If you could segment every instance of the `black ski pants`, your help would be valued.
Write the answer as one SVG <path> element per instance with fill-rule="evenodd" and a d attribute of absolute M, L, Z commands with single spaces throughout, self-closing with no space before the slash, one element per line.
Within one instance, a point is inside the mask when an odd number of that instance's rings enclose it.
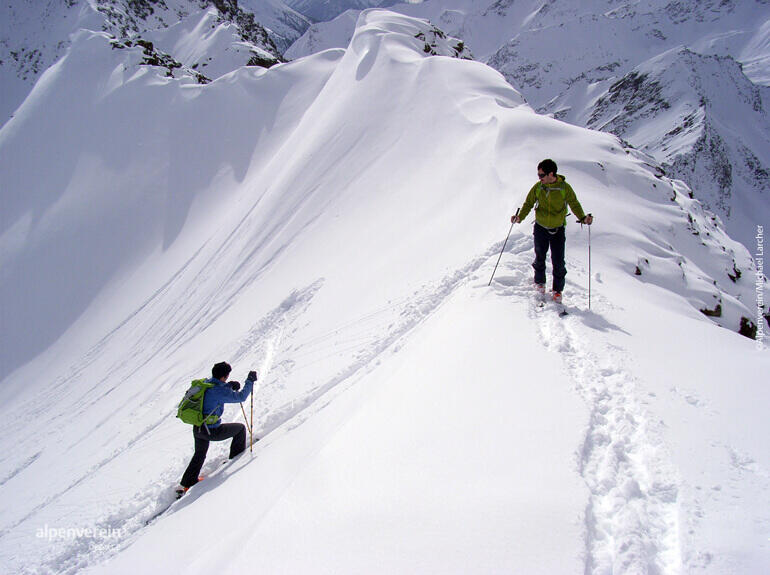
<path fill-rule="evenodd" d="M 232 438 L 229 457 L 231 460 L 244 451 L 246 444 L 246 429 L 244 425 L 239 423 L 229 423 L 214 427 L 193 427 L 193 432 L 195 448 L 194 454 L 181 480 L 181 486 L 190 487 L 198 482 L 198 477 L 204 463 L 209 446 L 211 441 L 221 441 Z"/>
<path fill-rule="evenodd" d="M 534 280 L 536 284 L 545 284 L 546 256 L 550 247 L 553 272 L 552 290 L 556 292 L 562 292 L 564 288 L 566 272 L 565 261 L 565 245 L 566 239 L 564 226 L 551 230 L 535 223 L 534 228 L 534 238 L 535 260 L 532 265 L 535 271 Z"/>

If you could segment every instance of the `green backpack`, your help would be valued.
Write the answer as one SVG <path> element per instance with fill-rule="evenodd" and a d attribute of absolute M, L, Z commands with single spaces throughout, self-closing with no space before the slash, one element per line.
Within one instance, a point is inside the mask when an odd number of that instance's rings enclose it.
<path fill-rule="evenodd" d="M 220 416 L 212 414 L 204 417 L 203 410 L 204 392 L 215 385 L 207 382 L 204 378 L 191 381 L 191 385 L 178 407 L 177 417 L 185 423 L 200 427 L 202 425 L 215 424 L 219 422 Z"/>

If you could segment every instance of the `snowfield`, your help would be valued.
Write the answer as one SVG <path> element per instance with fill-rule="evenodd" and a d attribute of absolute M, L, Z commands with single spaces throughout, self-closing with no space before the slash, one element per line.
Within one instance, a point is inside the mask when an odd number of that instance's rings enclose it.
<path fill-rule="evenodd" d="M 654 160 L 611 137 L 538 115 L 499 73 L 481 63 L 455 58 L 456 44 L 425 21 L 376 9 L 361 12 L 351 44 L 266 69 L 240 68 L 204 86 L 143 64 L 140 48 L 113 49 L 106 33 L 82 30 L 63 59 L 44 73 L 23 105 L 0 131 L 0 298 L 6 429 L 0 440 L 0 564 L 11 573 L 536 573 L 764 573 L 770 569 L 770 452 L 767 448 L 770 354 L 764 344 L 736 333 L 746 322 L 758 326 L 757 293 L 767 302 L 768 288 L 748 250 L 726 234 L 720 221 L 691 197 L 685 183 L 664 177 Z M 201 483 L 173 505 L 173 491 L 193 451 L 190 428 L 175 419 L 176 406 L 190 382 L 224 359 L 234 365 L 233 380 L 256 368 L 254 451 L 223 467 L 227 444 L 212 444 Z M 589 301 L 588 229 L 567 218 L 567 317 L 550 304 L 538 308 L 531 285 L 532 217 L 512 231 L 493 282 L 487 286 L 515 211 L 536 179 L 536 163 L 554 157 L 593 223 Z M 239 405 L 225 410 L 227 421 L 243 421 Z"/>

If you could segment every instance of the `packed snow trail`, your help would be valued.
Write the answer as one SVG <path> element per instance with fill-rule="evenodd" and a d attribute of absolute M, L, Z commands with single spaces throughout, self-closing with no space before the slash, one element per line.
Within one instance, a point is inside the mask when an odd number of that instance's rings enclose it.
<path fill-rule="evenodd" d="M 264 572 L 323 573 L 385 572 L 394 573 L 498 571 L 521 568 L 530 573 L 573 572 L 581 566 L 581 514 L 587 492 L 570 455 L 575 451 L 573 430 L 587 419 L 580 399 L 565 385 L 541 391 L 524 380 L 511 381 L 514 362 L 531 358 L 545 362 L 551 353 L 540 345 L 536 325 L 527 319 L 528 307 L 512 298 L 499 298 L 485 284 L 502 243 L 497 243 L 426 289 L 402 308 L 408 330 L 372 349 L 369 359 L 255 448 L 256 458 L 236 463 L 220 490 L 202 484 L 192 497 L 138 536 L 132 546 L 92 572 L 134 572 L 149 561 L 155 569 L 175 568 L 191 573 L 206 572 L 218 562 L 223 573 L 241 573 L 256 561 Z M 203 557 L 183 536 L 173 559 L 159 552 L 169 544 L 167 537 L 189 531 L 192 518 L 204 504 L 208 519 L 220 525 L 220 537 L 210 542 Z M 542 369 L 547 378 L 558 381 L 563 368 L 557 362 Z M 249 512 L 232 516 L 233 494 L 238 493 L 239 508 Z M 361 529 L 361 519 L 377 522 L 378 528 Z M 533 538 L 541 542 L 536 551 L 531 545 Z M 228 562 L 217 559 L 226 551 Z"/>
<path fill-rule="evenodd" d="M 492 245 L 480 255 L 443 278 L 413 291 L 412 297 L 379 308 L 361 317 L 363 324 L 385 313 L 375 324 L 377 337 L 359 339 L 358 360 L 303 401 L 301 406 L 287 406 L 285 412 L 263 413 L 263 424 L 279 431 L 255 446 L 255 460 L 245 458 L 201 485 L 173 509 L 174 515 L 238 475 L 239 471 L 253 463 L 261 467 L 260 473 L 273 473 L 264 465 L 255 463 L 274 448 L 287 448 L 290 433 L 313 420 L 340 400 L 343 406 L 370 404 L 368 377 L 382 378 L 382 365 L 388 366 L 401 349 L 409 346 L 415 329 L 435 321 L 436 313 L 458 297 L 464 304 L 445 313 L 473 316 L 487 293 L 500 295 L 507 305 L 522 310 L 527 321 L 538 335 L 537 342 L 555 364 L 563 364 L 569 379 L 545 375 L 543 383 L 551 380 L 576 392 L 588 409 L 585 439 L 572 438 L 572 451 L 578 455 L 569 464 L 581 475 L 588 492 L 581 530 L 585 548 L 585 573 L 681 572 L 677 514 L 677 480 L 636 387 L 633 374 L 625 367 L 629 359 L 618 342 L 618 336 L 626 335 L 623 329 L 608 322 L 601 314 L 581 311 L 585 291 L 577 284 L 585 280 L 585 272 L 574 258 L 568 257 L 568 303 L 578 302 L 569 318 L 560 318 L 548 308 L 539 311 L 532 296 L 531 275 L 532 246 L 529 235 L 518 233 L 511 238 L 491 290 L 485 286 L 502 243 Z M 281 349 L 281 338 L 302 315 L 294 315 L 300 307 L 282 306 L 283 313 L 266 316 L 280 322 L 260 327 L 268 335 L 260 347 L 265 367 L 275 359 L 281 367 L 281 353 L 301 353 L 307 345 L 317 345 L 327 338 L 358 331 L 357 322 L 347 322 L 322 335 Z M 67 558 L 49 562 L 50 568 L 70 572 L 100 556 L 87 547 L 69 548 Z M 325 444 L 301 447 L 309 462 L 291 456 L 293 473 L 301 474 L 325 448 Z M 275 499 L 266 509 L 280 503 L 290 486 L 274 484 Z M 612 302 L 597 293 L 595 309 L 612 309 Z M 109 555 L 142 536 L 144 529 L 139 529 Z M 119 514 L 105 525 L 122 526 Z M 330 423 L 335 430 L 349 416 Z M 489 361 L 505 362 L 504 354 Z M 303 301 L 302 297 L 292 296 L 291 302 Z M 323 352 L 334 353 L 334 343 Z M 228 485 L 225 490 L 236 489 L 236 485 Z M 159 525 L 165 515 L 150 526 Z"/>
<path fill-rule="evenodd" d="M 665 457 L 665 450 L 655 436 L 632 376 L 623 366 L 627 360 L 621 348 L 604 337 L 604 333 L 622 333 L 621 329 L 604 320 L 601 315 L 574 309 L 571 318 L 561 318 L 550 310 L 539 310 L 532 296 L 530 263 L 532 255 L 531 238 L 520 235 L 513 239 L 501 265 L 501 273 L 493 283 L 492 292 L 524 310 L 549 361 L 559 354 L 554 364 L 563 364 L 570 379 L 545 375 L 551 368 L 540 371 L 546 381 L 552 377 L 557 385 L 575 391 L 588 409 L 586 433 L 582 442 L 575 438 L 572 448 L 577 455 L 570 463 L 581 476 L 589 492 L 582 528 L 585 547 L 585 572 L 594 574 L 647 572 L 676 573 L 681 571 L 677 526 L 677 492 L 676 477 Z M 342 397 L 344 405 L 350 401 L 348 394 L 370 404 L 360 387 L 370 387 L 365 381 L 383 363 L 387 364 L 402 347 L 410 345 L 409 333 L 420 324 L 430 323 L 445 301 L 460 298 L 466 302 L 462 314 L 475 315 L 467 306 L 477 307 L 485 291 L 480 282 L 493 264 L 500 244 L 490 247 L 483 256 L 452 273 L 403 309 L 410 309 L 408 326 L 373 348 L 368 357 L 318 396 L 309 407 L 286 422 L 279 436 L 271 436 L 257 446 L 260 451 L 272 445 L 283 448 L 286 435 L 315 417 Z M 245 458 L 219 479 L 200 486 L 197 490 L 205 494 L 251 461 Z M 585 295 L 584 291 L 570 281 L 570 292 L 576 301 Z M 602 358 L 586 348 L 585 340 L 604 353 Z M 200 496 L 193 494 L 175 512 L 189 505 Z M 598 306 L 611 306 L 607 300 L 598 296 Z M 296 473 L 302 474 L 306 464 L 297 462 Z M 502 355 L 494 361 L 506 362 Z M 584 276 L 578 268 L 574 275 Z"/>
<path fill-rule="evenodd" d="M 255 397 L 255 435 L 263 439 L 254 448 L 256 457 L 276 440 L 273 431 L 280 430 L 279 436 L 296 429 L 346 389 L 382 362 L 382 356 L 398 351 L 413 330 L 429 319 L 456 290 L 470 281 L 478 270 L 485 268 L 502 246 L 495 244 L 463 266 L 446 274 L 444 278 L 410 290 L 410 295 L 366 314 L 357 321 L 349 321 L 325 334 L 286 347 L 282 352 L 290 355 L 289 364 L 301 361 L 309 346 L 323 345 L 322 356 L 340 356 L 340 343 L 356 351 L 355 360 L 333 378 L 288 404 L 269 409 L 261 395 Z M 114 549 L 105 549 L 97 542 L 85 540 L 72 543 L 44 562 L 45 568 L 63 572 L 74 572 L 95 559 L 108 557 L 122 549 L 147 527 L 157 523 L 171 508 L 172 512 L 189 505 L 202 493 L 209 492 L 250 462 L 245 458 L 223 472 L 220 468 L 224 443 L 213 445 L 203 471 L 208 480 L 185 497 L 183 502 L 175 503 L 172 492 L 180 471 L 177 465 L 163 471 L 152 486 L 126 500 L 118 488 L 113 493 L 122 500 L 109 502 L 111 513 L 95 524 L 95 528 L 120 530 L 124 540 L 117 542 Z M 262 357 L 260 378 L 264 385 L 278 353 L 284 333 L 292 329 L 320 285 L 316 284 L 294 293 L 256 324 L 253 330 L 242 338 L 239 347 L 232 355 L 241 363 L 249 358 Z M 180 426 L 169 412 L 150 429 L 146 429 L 120 451 L 132 450 L 166 437 L 168 426 Z M 373 322 L 372 335 L 347 339 L 346 333 L 357 333 L 361 324 Z M 49 496 L 44 505 L 53 504 L 81 481 Z M 108 467 L 117 454 L 101 463 L 99 467 Z M 173 459 L 183 463 L 188 454 L 177 455 Z M 28 521 L 37 509 L 17 523 Z M 331 336 L 336 336 L 330 343 L 323 343 Z M 278 369 L 286 361 L 279 358 Z M 8 528 L 2 536 L 9 534 L 12 528 Z"/>
<path fill-rule="evenodd" d="M 586 573 L 679 573 L 681 569 L 678 523 L 677 477 L 632 374 L 626 367 L 630 363 L 628 355 L 619 344 L 621 330 L 603 320 L 601 314 L 578 310 L 569 317 L 560 317 L 550 309 L 540 310 L 533 298 L 534 290 L 530 265 L 533 255 L 531 238 L 524 236 L 515 239 L 503 267 L 510 275 L 502 274 L 494 288 L 500 295 L 533 301 L 529 316 L 538 327 L 543 345 L 559 357 L 567 369 L 571 384 L 584 400 L 590 411 L 590 419 L 584 442 L 579 451 L 578 466 L 590 492 L 585 519 Z M 573 281 L 569 281 L 567 296 L 572 301 L 586 301 L 586 291 Z M 568 258 L 568 268 L 582 280 L 588 278 L 573 258 Z M 594 308 L 611 308 L 611 302 L 601 297 Z M 583 246 L 571 246 L 574 251 Z"/>
<path fill-rule="evenodd" d="M 396 351 L 415 329 L 432 316 L 439 307 L 483 265 L 500 246 L 495 245 L 456 270 L 451 271 L 439 280 L 409 290 L 410 296 L 394 301 L 363 315 L 356 321 L 348 321 L 327 333 L 297 343 L 284 341 L 285 334 L 293 330 L 322 281 L 292 294 L 261 320 L 240 340 L 237 350 L 230 354 L 223 350 L 222 355 L 236 358 L 238 365 L 260 356 L 260 386 L 256 390 L 254 436 L 261 439 L 254 446 L 254 457 L 258 457 L 276 441 L 275 431 L 281 436 L 299 427 L 341 393 L 379 365 L 383 356 Z M 111 556 L 132 542 L 135 537 L 167 515 L 189 505 L 202 494 L 212 490 L 249 463 L 251 456 L 221 470 L 221 461 L 226 442 L 212 445 L 202 473 L 208 478 L 176 504 L 173 497 L 173 487 L 178 481 L 182 463 L 190 456 L 187 452 L 174 454 L 172 460 L 175 464 L 166 467 L 150 486 L 131 496 L 116 488 L 113 493 L 120 500 L 102 501 L 101 505 L 113 510 L 94 525 L 98 528 L 121 530 L 123 538 L 113 549 L 105 548 L 96 541 L 78 541 L 65 546 L 55 555 L 44 562 L 44 567 L 59 572 L 75 572 L 85 564 Z M 259 391 L 264 385 L 281 385 L 280 378 L 284 369 L 303 369 L 331 357 L 340 358 L 350 351 L 355 351 L 349 364 L 301 397 L 294 397 L 290 403 L 271 407 Z M 122 450 L 99 464 L 108 467 L 120 453 L 147 446 L 150 442 L 166 439 L 172 429 L 182 427 L 168 412 L 153 428 L 144 430 Z M 0 534 L 5 537 L 17 526 L 32 519 L 38 511 L 57 502 L 61 497 L 87 479 L 87 474 L 76 483 L 50 495 L 44 503 Z M 300 365 L 308 355 L 308 347 L 321 353 L 305 365 Z M 359 323 L 369 324 L 369 334 L 361 336 Z M 242 419 L 240 411 L 233 411 L 234 422 Z"/>

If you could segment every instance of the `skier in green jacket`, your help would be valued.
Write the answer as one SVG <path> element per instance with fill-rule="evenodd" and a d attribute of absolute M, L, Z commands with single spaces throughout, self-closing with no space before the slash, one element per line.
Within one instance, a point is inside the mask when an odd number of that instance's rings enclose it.
<path fill-rule="evenodd" d="M 557 175 L 557 164 L 552 159 L 544 159 L 537 167 L 539 182 L 532 187 L 518 213 L 511 218 L 512 223 L 520 223 L 526 218 L 534 205 L 535 211 L 534 239 L 535 259 L 532 265 L 534 269 L 534 281 L 536 289 L 541 295 L 545 293 L 545 259 L 550 246 L 553 271 L 552 296 L 554 301 L 561 303 L 565 282 L 566 270 L 564 258 L 565 254 L 565 227 L 568 205 L 576 216 L 579 222 L 591 225 L 593 217 L 585 214 L 573 190 L 562 175 Z"/>

